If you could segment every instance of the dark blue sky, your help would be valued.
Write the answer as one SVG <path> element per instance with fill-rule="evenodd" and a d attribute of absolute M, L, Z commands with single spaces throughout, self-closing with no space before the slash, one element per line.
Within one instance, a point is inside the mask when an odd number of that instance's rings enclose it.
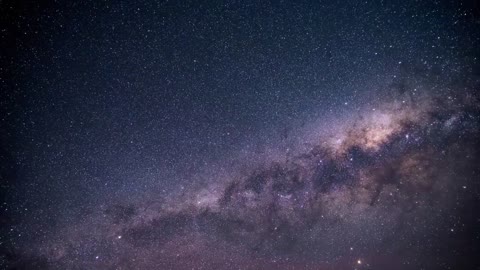
<path fill-rule="evenodd" d="M 273 145 L 280 153 L 289 146 L 285 143 L 295 132 L 316 121 L 337 125 L 347 115 L 357 116 L 362 111 L 386 100 L 400 101 L 406 96 L 442 94 L 457 88 L 461 92 L 478 84 L 479 65 L 478 4 L 466 1 L 309 1 L 293 3 L 286 1 L 204 1 L 140 1 L 132 2 L 106 1 L 22 2 L 2 1 L 0 30 L 2 99 L 1 104 L 2 173 L 5 177 L 4 192 L 5 209 L 15 210 L 4 223 L 44 223 L 48 226 L 80 214 L 78 209 L 87 209 L 120 194 L 135 197 L 165 189 L 173 190 L 196 181 L 193 176 L 220 164 L 240 152 L 261 153 Z"/>

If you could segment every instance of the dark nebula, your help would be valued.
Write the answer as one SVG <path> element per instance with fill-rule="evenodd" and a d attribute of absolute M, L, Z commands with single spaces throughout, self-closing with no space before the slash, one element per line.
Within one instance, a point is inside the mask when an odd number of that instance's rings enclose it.
<path fill-rule="evenodd" d="M 480 269 L 480 140 L 480 72 L 478 4 L 459 1 L 420 3 L 408 0 L 401 4 L 379 2 L 309 3 L 230 2 L 215 4 L 155 2 L 126 3 L 102 2 L 24 4 L 10 1 L 2 2 L 2 44 L 6 53 L 2 58 L 1 172 L 2 186 L 0 268 L 9 269 Z"/>

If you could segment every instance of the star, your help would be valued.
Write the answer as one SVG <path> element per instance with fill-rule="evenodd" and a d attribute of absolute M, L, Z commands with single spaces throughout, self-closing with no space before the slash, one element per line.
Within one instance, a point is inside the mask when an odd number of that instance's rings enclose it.
<path fill-rule="evenodd" d="M 0 173 L 2 177 L 1 231 L 2 267 L 8 269 L 241 269 L 341 269 L 348 268 L 397 269 L 476 269 L 478 265 L 479 175 L 480 101 L 478 87 L 478 56 L 475 49 L 480 47 L 476 7 L 466 1 L 377 1 L 310 1 L 301 3 L 253 1 L 228 1 L 224 4 L 146 0 L 133 3 L 107 0 L 24 4 L 10 0 L 0 12 L 2 49 L 0 76 L 3 85 L 0 100 Z"/>

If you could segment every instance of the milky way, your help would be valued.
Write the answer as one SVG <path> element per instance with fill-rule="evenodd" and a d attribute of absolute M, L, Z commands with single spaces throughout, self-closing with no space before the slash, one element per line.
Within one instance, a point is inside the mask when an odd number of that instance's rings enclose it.
<path fill-rule="evenodd" d="M 409 261 L 417 251 L 431 248 L 439 236 L 455 230 L 458 223 L 445 228 L 433 226 L 455 212 L 455 205 L 469 198 L 461 194 L 478 187 L 477 183 L 472 182 L 478 160 L 477 139 L 479 128 L 477 121 L 478 105 L 471 97 L 456 97 L 441 101 L 432 97 L 415 104 L 402 101 L 387 103 L 370 112 L 363 113 L 350 124 L 342 125 L 333 136 L 319 136 L 316 143 L 305 152 L 286 157 L 281 161 L 266 162 L 236 177 L 211 186 L 192 188 L 171 196 L 159 195 L 156 201 L 103 205 L 80 221 L 64 228 L 49 240 L 29 248 L 39 260 L 55 269 L 97 268 L 104 269 L 200 268 L 204 269 L 232 267 L 240 263 L 243 268 L 252 269 L 270 267 L 283 269 L 335 267 L 335 269 L 380 267 L 388 261 L 393 260 L 392 270 L 408 267 L 396 252 L 406 249 Z M 86 256 L 95 260 L 85 260 Z"/>
<path fill-rule="evenodd" d="M 138 4 L 99 3 L 14 5 L 2 2 L 8 23 L 1 33 L 8 56 L 2 59 L 1 78 L 8 92 L 2 100 L 0 171 L 2 182 L 0 246 L 0 269 L 416 269 L 479 269 L 480 243 L 480 152 L 479 46 L 477 5 L 464 2 L 387 4 L 366 2 L 281 4 L 229 2 L 225 5 L 144 1 Z"/>

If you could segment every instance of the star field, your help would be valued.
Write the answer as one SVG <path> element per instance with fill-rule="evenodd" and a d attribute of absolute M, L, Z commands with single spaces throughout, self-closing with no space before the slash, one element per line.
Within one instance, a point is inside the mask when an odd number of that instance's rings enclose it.
<path fill-rule="evenodd" d="M 479 123 L 480 111 L 479 6 L 473 1 L 302 1 L 297 3 L 253 1 L 202 2 L 154 1 L 123 2 L 105 1 L 51 1 L 41 2 L 3 1 L 0 5 L 0 64 L 0 140 L 1 215 L 0 224 L 0 269 L 478 269 L 480 246 Z"/>

